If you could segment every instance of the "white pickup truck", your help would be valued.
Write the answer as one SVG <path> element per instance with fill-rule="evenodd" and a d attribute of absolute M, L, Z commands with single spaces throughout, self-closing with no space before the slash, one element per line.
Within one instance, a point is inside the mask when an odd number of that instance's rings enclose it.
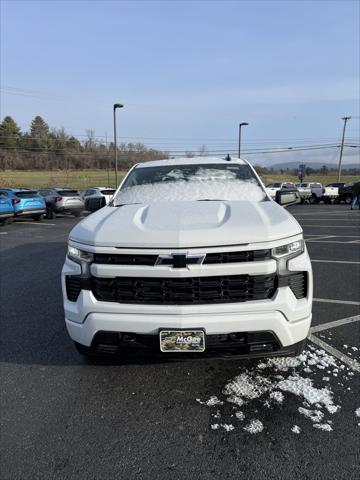
<path fill-rule="evenodd" d="M 321 183 L 315 182 L 304 182 L 306 183 L 301 183 L 296 185 L 300 193 L 304 195 L 304 194 L 310 192 L 311 193 L 308 199 L 311 204 L 319 203 L 321 201 L 324 191 L 324 189 Z"/>
<path fill-rule="evenodd" d="M 275 182 L 277 183 L 273 183 L 266 185 L 266 191 L 271 198 L 275 200 L 276 196 L 277 191 L 285 189 L 292 189 L 296 188 L 294 184 L 295 183 L 287 182 Z"/>
<path fill-rule="evenodd" d="M 239 159 L 201 158 L 155 161 L 136 165 L 128 173 L 109 204 L 78 223 L 70 233 L 66 258 L 62 273 L 62 289 L 67 330 L 79 352 L 88 356 L 110 354 L 138 355 L 146 353 L 173 357 L 236 356 L 245 357 L 297 355 L 302 351 L 310 328 L 312 312 L 312 270 L 301 227 L 288 211 L 270 198 L 254 169 L 245 161 Z M 281 191 L 278 195 L 279 204 L 299 203 L 299 193 Z"/>
<path fill-rule="evenodd" d="M 322 200 L 326 203 L 330 203 L 336 199 L 339 195 L 339 189 L 343 188 L 346 184 L 342 182 L 334 182 L 336 183 L 331 183 L 326 186 L 323 193 Z"/>

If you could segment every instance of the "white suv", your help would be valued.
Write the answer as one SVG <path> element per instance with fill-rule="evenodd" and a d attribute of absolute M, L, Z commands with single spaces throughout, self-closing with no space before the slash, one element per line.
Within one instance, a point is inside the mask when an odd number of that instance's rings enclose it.
<path fill-rule="evenodd" d="M 156 161 L 136 165 L 129 171 L 109 205 L 81 221 L 70 233 L 68 251 L 62 273 L 62 284 L 66 326 L 79 351 L 87 355 L 99 355 L 109 353 L 157 353 L 164 356 L 248 356 L 298 355 L 302 350 L 311 324 L 312 294 L 312 270 L 300 225 L 288 211 L 270 199 L 254 169 L 245 161 L 237 159 L 201 158 Z M 297 193 L 282 191 L 284 202 L 293 202 Z"/>
<path fill-rule="evenodd" d="M 110 202 L 116 190 L 109 187 L 90 187 L 80 193 L 80 195 L 83 199 L 85 203 L 85 209 L 89 211 L 95 211 L 101 208 Z"/>

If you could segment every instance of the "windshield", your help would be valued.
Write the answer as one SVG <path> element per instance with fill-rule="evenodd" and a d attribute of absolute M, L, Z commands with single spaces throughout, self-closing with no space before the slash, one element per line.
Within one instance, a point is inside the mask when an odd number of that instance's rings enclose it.
<path fill-rule="evenodd" d="M 78 191 L 74 190 L 58 190 L 58 194 L 62 196 L 67 197 L 79 196 L 79 195 Z"/>
<path fill-rule="evenodd" d="M 39 194 L 35 191 L 31 191 L 28 190 L 24 191 L 15 191 L 14 194 L 19 198 L 31 198 L 39 196 L 37 195 Z"/>
<path fill-rule="evenodd" d="M 115 191 L 114 189 L 108 189 L 104 190 L 101 190 L 101 194 L 106 195 L 112 195 L 116 192 Z"/>
<path fill-rule="evenodd" d="M 264 199 L 265 195 L 251 168 L 245 164 L 195 164 L 193 165 L 172 165 L 136 168 L 129 174 L 117 195 L 114 202 L 114 206 L 132 203 L 150 203 L 163 201 L 228 200 L 245 200 L 260 201 Z"/>

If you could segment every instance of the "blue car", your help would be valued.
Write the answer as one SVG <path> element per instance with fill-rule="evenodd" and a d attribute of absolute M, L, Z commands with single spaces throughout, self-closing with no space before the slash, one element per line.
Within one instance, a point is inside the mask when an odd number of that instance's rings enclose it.
<path fill-rule="evenodd" d="M 10 189 L 4 188 L 0 190 L 0 195 L 4 196 L 11 201 L 13 207 L 14 213 L 15 218 L 22 217 L 32 217 L 36 221 L 41 221 L 43 217 L 46 212 L 46 205 L 44 199 L 35 191 L 30 190 L 26 189 Z"/>
<path fill-rule="evenodd" d="M 14 209 L 11 200 L 4 195 L 0 193 L 0 226 L 5 225 L 3 224 L 11 222 L 14 216 Z"/>

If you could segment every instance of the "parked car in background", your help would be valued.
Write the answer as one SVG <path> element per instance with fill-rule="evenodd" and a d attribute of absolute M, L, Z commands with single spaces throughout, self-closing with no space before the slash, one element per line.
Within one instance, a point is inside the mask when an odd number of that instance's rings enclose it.
<path fill-rule="evenodd" d="M 346 184 L 342 187 L 339 188 L 338 196 L 336 198 L 334 202 L 335 203 L 339 203 L 343 202 L 346 204 L 351 204 L 351 203 L 353 199 L 353 191 L 352 191 L 354 183 L 355 183 L 360 180 L 357 180 L 357 181 Z"/>
<path fill-rule="evenodd" d="M 318 203 L 321 201 L 323 194 L 325 190 L 322 185 L 321 183 L 315 182 L 305 182 L 298 184 L 298 188 L 301 189 L 309 189 L 309 187 L 311 191 L 311 195 L 309 198 L 309 202 L 312 204 Z"/>
<path fill-rule="evenodd" d="M 115 189 L 108 187 L 92 187 L 87 189 L 80 193 L 81 197 L 85 200 L 85 209 L 92 212 L 97 210 L 108 204 L 112 198 L 114 193 L 115 193 Z"/>
<path fill-rule="evenodd" d="M 266 185 L 266 190 L 270 197 L 275 200 L 277 190 L 289 189 L 293 189 L 296 188 L 294 183 L 288 182 L 276 182 L 278 183 L 273 183 Z"/>
<path fill-rule="evenodd" d="M 299 192 L 302 200 L 302 202 L 309 201 L 309 200 L 312 196 L 312 191 L 310 186 L 300 186 L 303 185 L 299 183 L 295 185 Z"/>
<path fill-rule="evenodd" d="M 56 218 L 56 214 L 62 213 L 60 214 L 67 213 L 72 214 L 78 218 L 84 209 L 84 202 L 80 196 L 79 192 L 76 190 L 65 188 L 43 188 L 39 190 L 39 194 L 45 199 L 46 205 L 46 214 L 47 218 L 52 219 Z"/>
<path fill-rule="evenodd" d="M 1 226 L 12 221 L 14 216 L 14 208 L 10 199 L 5 195 L 1 193 L 0 194 L 0 226 Z"/>
<path fill-rule="evenodd" d="M 339 193 L 339 189 L 343 188 L 346 184 L 342 182 L 334 182 L 336 183 L 331 183 L 326 186 L 323 194 L 322 199 L 325 203 L 330 203 L 336 199 L 338 197 Z"/>
<path fill-rule="evenodd" d="M 36 191 L 32 190 L 18 188 L 14 188 L 10 189 L 6 188 L 4 189 L 0 189 L 0 195 L 4 196 L 10 200 L 13 206 L 15 218 L 20 217 L 32 217 L 36 221 L 41 221 L 43 217 L 46 212 L 46 205 L 44 200 Z"/>

